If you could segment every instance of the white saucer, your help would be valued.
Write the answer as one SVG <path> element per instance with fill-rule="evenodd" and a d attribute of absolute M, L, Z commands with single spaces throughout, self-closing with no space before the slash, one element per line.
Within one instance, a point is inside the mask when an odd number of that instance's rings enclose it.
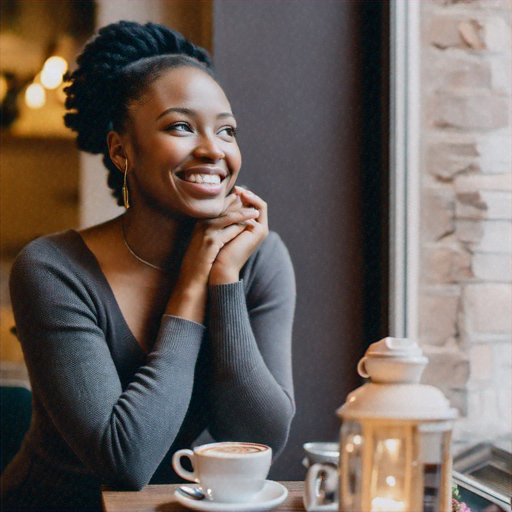
<path fill-rule="evenodd" d="M 288 494 L 288 489 L 276 481 L 266 480 L 263 489 L 255 495 L 251 501 L 240 503 L 231 503 L 217 502 L 205 499 L 199 501 L 185 496 L 177 491 L 175 493 L 176 500 L 182 505 L 194 510 L 211 512 L 210 511 L 230 512 L 228 511 L 256 511 L 269 510 L 278 506 L 285 500 Z M 187 484 L 187 486 L 194 487 L 199 487 L 199 484 Z"/>

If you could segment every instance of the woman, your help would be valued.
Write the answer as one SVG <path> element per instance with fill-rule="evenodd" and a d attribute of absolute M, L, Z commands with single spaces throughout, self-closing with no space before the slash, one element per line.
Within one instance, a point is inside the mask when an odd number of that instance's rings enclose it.
<path fill-rule="evenodd" d="M 169 463 L 174 451 L 190 445 L 206 428 L 215 440 L 243 440 L 269 444 L 277 454 L 285 444 L 294 409 L 290 348 L 295 292 L 293 271 L 286 248 L 276 233 L 268 232 L 266 204 L 255 194 L 234 186 L 242 162 L 236 139 L 236 121 L 222 89 L 213 77 L 207 53 L 161 25 L 121 22 L 103 28 L 78 59 L 68 87 L 66 125 L 77 132 L 77 145 L 84 151 L 103 154 L 114 196 L 128 209 L 121 217 L 79 232 L 72 230 L 38 239 L 27 246 L 16 260 L 11 275 L 11 293 L 18 334 L 24 351 L 33 391 L 33 422 L 20 451 L 1 477 L 4 510 L 100 510 L 100 483 L 138 489 L 149 483 L 169 483 L 178 480 Z"/>

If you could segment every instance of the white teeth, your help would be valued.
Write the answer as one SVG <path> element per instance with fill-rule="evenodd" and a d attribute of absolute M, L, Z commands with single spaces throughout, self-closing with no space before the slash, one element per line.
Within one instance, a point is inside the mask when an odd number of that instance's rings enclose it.
<path fill-rule="evenodd" d="M 189 182 L 201 184 L 220 184 L 221 180 L 220 176 L 215 174 L 188 174 L 183 177 L 184 180 Z"/>

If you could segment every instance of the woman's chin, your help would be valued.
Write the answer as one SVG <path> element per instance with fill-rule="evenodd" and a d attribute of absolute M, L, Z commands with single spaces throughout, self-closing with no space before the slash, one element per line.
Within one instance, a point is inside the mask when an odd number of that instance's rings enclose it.
<path fill-rule="evenodd" d="M 197 204 L 189 205 L 183 213 L 190 218 L 198 219 L 208 219 L 215 218 L 219 217 L 222 213 L 224 209 L 224 200 L 220 201 L 215 201 L 207 202 L 210 204 Z"/>
<path fill-rule="evenodd" d="M 209 219 L 219 217 L 225 209 L 225 197 L 220 197 L 213 200 L 188 200 L 172 204 L 159 204 L 155 201 L 148 203 L 149 209 L 156 210 L 167 217 L 182 221 L 191 220 Z M 139 210 L 135 206 L 134 210 Z"/>
<path fill-rule="evenodd" d="M 198 220 L 205 219 L 211 219 L 219 217 L 222 214 L 223 208 L 219 208 L 215 209 L 205 210 L 198 211 L 192 215 L 190 216 Z"/>

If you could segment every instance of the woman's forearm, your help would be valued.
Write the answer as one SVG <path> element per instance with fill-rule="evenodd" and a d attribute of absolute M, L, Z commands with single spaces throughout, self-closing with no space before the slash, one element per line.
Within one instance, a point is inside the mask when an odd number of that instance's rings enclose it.
<path fill-rule="evenodd" d="M 178 282 L 173 291 L 165 309 L 165 314 L 178 317 L 195 322 L 200 324 L 204 324 L 205 313 L 207 297 L 207 289 L 206 282 L 201 283 L 196 281 L 188 284 Z"/>
<path fill-rule="evenodd" d="M 214 404 L 210 431 L 216 439 L 233 439 L 260 442 L 270 445 L 277 454 L 284 446 L 295 410 L 291 364 L 291 338 L 295 299 L 295 285 L 292 265 L 284 245 L 276 234 L 272 233 L 262 246 L 256 257 L 250 260 L 241 275 L 242 282 L 209 287 L 209 336 L 215 375 Z"/>

